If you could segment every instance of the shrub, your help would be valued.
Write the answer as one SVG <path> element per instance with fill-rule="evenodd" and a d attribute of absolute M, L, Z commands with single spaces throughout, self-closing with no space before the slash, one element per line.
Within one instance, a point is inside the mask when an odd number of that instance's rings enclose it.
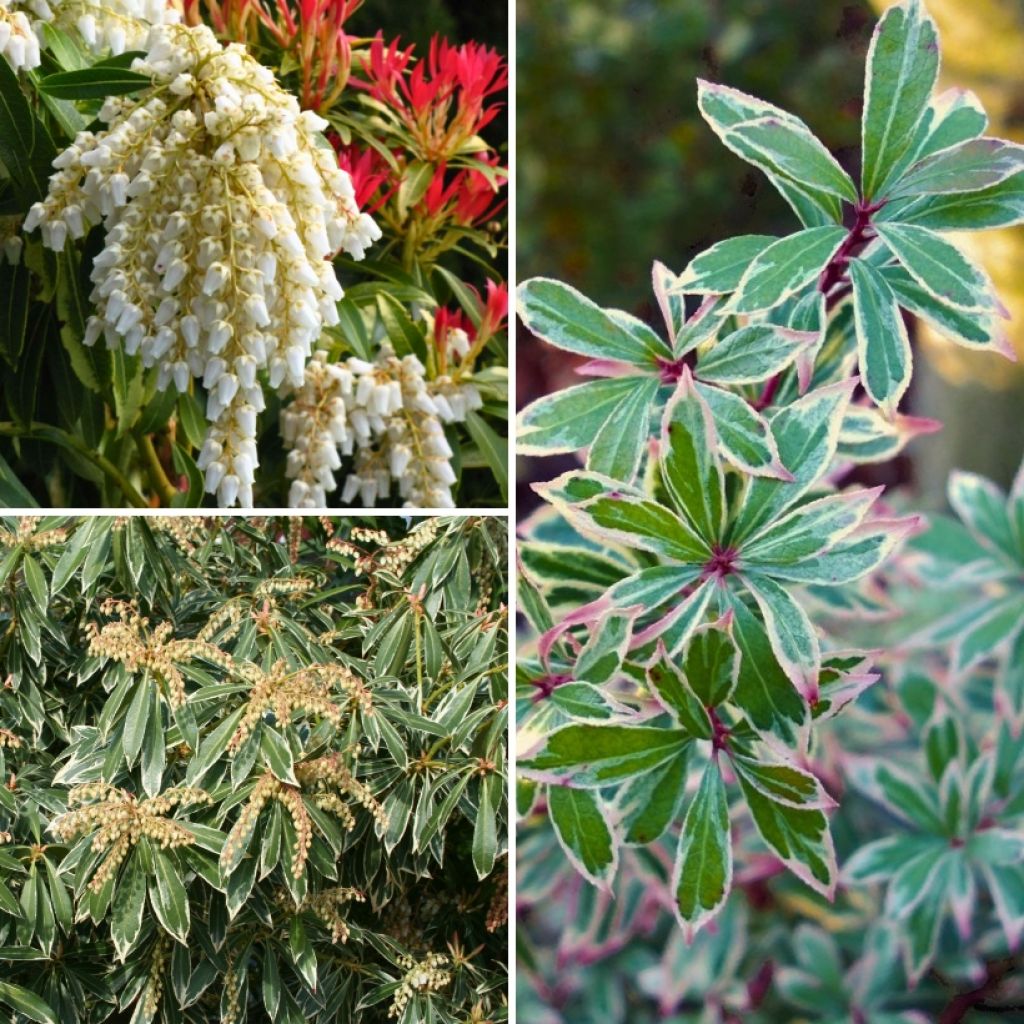
<path fill-rule="evenodd" d="M 506 652 L 504 523 L 495 519 L 425 519 L 407 528 L 399 520 L 55 518 L 8 520 L 0 527 L 0 667 L 0 839 L 0 1003 L 21 1018 L 44 1022 L 265 1020 L 480 1021 L 505 1019 L 505 793 Z"/>
<path fill-rule="evenodd" d="M 357 39 L 345 27 L 361 0 L 335 0 L 316 4 L 189 1 L 181 13 L 161 2 L 92 9 L 71 0 L 56 0 L 50 9 L 14 0 L 0 11 L 8 43 L 0 73 L 0 160 L 8 172 L 0 232 L 7 258 L 0 265 L 0 288 L 11 297 L 0 325 L 0 355 L 7 366 L 0 468 L 5 504 L 200 506 L 206 491 L 221 505 L 404 504 L 417 508 L 500 504 L 507 487 L 502 422 L 506 415 L 505 288 L 501 273 L 504 170 L 499 151 L 484 139 L 502 109 L 507 69 L 497 52 L 472 42 L 456 46 L 435 36 L 423 57 L 381 37 Z"/>
<path fill-rule="evenodd" d="M 796 116 L 725 86 L 700 82 L 700 112 L 727 146 L 767 175 L 802 223 L 787 237 L 743 236 L 718 242 L 677 275 L 656 262 L 652 281 L 669 340 L 624 312 L 602 309 L 566 285 L 539 278 L 521 284 L 518 309 L 527 327 L 551 345 L 590 359 L 582 371 L 596 379 L 537 400 L 520 414 L 520 443 L 533 455 L 586 449 L 586 465 L 537 488 L 550 507 L 529 522 L 521 550 L 520 600 L 537 638 L 536 651 L 521 659 L 520 905 L 526 907 L 523 1004 L 536 1020 L 782 1020 L 798 1015 L 829 1021 L 961 1020 L 975 1004 L 998 1009 L 1018 1002 L 1024 773 L 1019 762 L 1024 469 L 1008 498 L 986 481 L 961 474 L 951 481 L 950 499 L 968 532 L 906 512 L 907 500 L 851 484 L 861 464 L 885 461 L 937 424 L 900 413 L 913 368 L 905 311 L 923 317 L 956 344 L 1010 354 L 999 325 L 1003 311 L 991 283 L 943 234 L 1023 221 L 1024 148 L 983 135 L 987 121 L 976 97 L 959 91 L 932 96 L 940 59 L 935 27 L 918 0 L 906 0 L 881 19 L 867 60 L 860 187 Z M 552 973 L 546 946 L 558 942 L 560 970 Z M 965 588 L 956 603 L 944 588 Z"/>

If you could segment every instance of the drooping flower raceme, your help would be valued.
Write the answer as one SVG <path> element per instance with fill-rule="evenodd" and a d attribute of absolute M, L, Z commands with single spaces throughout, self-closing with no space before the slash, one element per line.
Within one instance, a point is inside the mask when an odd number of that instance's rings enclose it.
<path fill-rule="evenodd" d="M 457 480 L 449 460 L 453 454 L 444 433 L 444 424 L 465 421 L 467 412 L 480 408 L 483 402 L 476 387 L 442 375 L 427 381 L 423 364 L 414 354 L 400 359 L 386 346 L 373 363 L 353 357 L 342 363 L 328 363 L 326 352 L 318 351 L 307 367 L 306 380 L 282 414 L 282 435 L 289 451 L 287 473 L 292 482 L 288 503 L 293 507 L 319 507 L 326 504 L 326 494 L 338 486 L 334 473 L 342 467 L 341 455 L 355 455 L 353 471 L 343 480 L 341 500 L 347 503 L 358 497 L 364 506 L 389 495 L 392 479 L 398 482 L 399 495 L 407 507 L 454 508 L 450 487 Z"/>
<path fill-rule="evenodd" d="M 40 22 L 76 32 L 89 49 L 96 53 L 108 51 L 115 55 L 144 47 L 151 26 L 176 23 L 180 17 L 179 12 L 165 0 L 105 0 L 101 3 L 82 0 L 0 0 L 0 51 L 15 70 L 35 68 L 41 64 L 40 45 L 35 26 Z"/>
<path fill-rule="evenodd" d="M 336 323 L 341 288 L 328 257 L 341 249 L 358 259 L 381 233 L 370 217 L 358 212 L 351 182 L 320 133 L 327 124 L 279 87 L 272 73 L 235 44 L 223 48 L 208 27 L 155 27 L 147 56 L 134 62 L 133 69 L 152 78 L 153 85 L 137 98 L 108 98 L 99 116 L 108 126 L 98 132 L 83 131 L 56 160 L 48 197 L 30 210 L 25 230 L 41 225 L 45 244 L 57 251 L 102 220 L 107 244 L 94 262 L 92 299 L 97 313 L 88 321 L 85 342 L 91 345 L 103 334 L 109 347 L 140 354 L 145 367 L 159 367 L 158 386 L 188 390 L 192 378 L 203 381 L 210 425 L 198 462 L 221 505 L 251 505 L 256 453 L 256 417 L 265 405 L 258 373 L 266 371 L 270 387 L 302 387 L 306 360 L 324 325 Z"/>

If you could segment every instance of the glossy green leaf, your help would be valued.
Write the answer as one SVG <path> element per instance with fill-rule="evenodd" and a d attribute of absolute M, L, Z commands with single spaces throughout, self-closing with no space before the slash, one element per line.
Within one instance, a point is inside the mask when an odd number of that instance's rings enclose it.
<path fill-rule="evenodd" d="M 605 812 L 596 794 L 588 790 L 575 789 L 564 786 L 549 786 L 547 793 L 548 811 L 558 840 L 574 868 L 595 885 L 608 886 L 615 872 L 618 859 L 617 845 Z"/>

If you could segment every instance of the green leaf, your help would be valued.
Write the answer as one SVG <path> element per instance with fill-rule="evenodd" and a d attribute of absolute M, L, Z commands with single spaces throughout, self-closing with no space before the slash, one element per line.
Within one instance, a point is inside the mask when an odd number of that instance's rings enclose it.
<path fill-rule="evenodd" d="M 694 386 L 689 371 L 685 368 L 676 390 L 666 406 L 662 422 L 659 466 L 662 479 L 674 505 L 686 518 L 695 533 L 707 546 L 721 536 L 725 522 L 725 486 L 723 469 L 717 453 L 717 440 L 711 410 Z"/>
<path fill-rule="evenodd" d="M 734 89 L 698 79 L 698 106 L 702 115 L 726 146 L 742 158 L 754 163 L 765 171 L 773 185 L 785 197 L 805 226 L 819 226 L 840 220 L 841 204 L 835 196 L 776 173 L 773 167 L 730 131 L 742 123 L 766 119 L 774 119 L 790 127 L 793 132 L 811 135 L 810 131 L 800 119 L 778 107 Z"/>
<path fill-rule="evenodd" d="M 38 507 L 38 503 L 20 481 L 7 461 L 0 455 L 0 508 L 33 508 Z"/>
<path fill-rule="evenodd" d="M 657 378 L 625 378 L 633 381 L 633 386 L 617 405 L 611 409 L 604 423 L 592 440 L 587 459 L 587 469 L 628 483 L 635 479 L 648 446 L 650 431 L 650 416 L 660 384 Z"/>
<path fill-rule="evenodd" d="M 625 403 L 644 378 L 626 376 L 594 380 L 558 391 L 537 400 L 522 410 L 517 421 L 519 450 L 525 454 L 543 454 L 574 451 L 590 445 L 614 410 Z"/>
<path fill-rule="evenodd" d="M 138 937 L 142 927 L 147 890 L 146 875 L 138 855 L 133 855 L 119 877 L 111 907 L 110 929 L 118 959 L 123 963 Z"/>
<path fill-rule="evenodd" d="M 701 355 L 696 372 L 700 379 L 720 384 L 733 385 L 757 383 L 783 371 L 818 338 L 817 334 L 793 331 L 771 324 L 755 324 L 744 327 L 725 336 L 706 353 Z"/>
<path fill-rule="evenodd" d="M 617 866 L 618 850 L 608 819 L 597 795 L 587 790 L 573 789 L 563 786 L 548 787 L 548 811 L 558 839 L 574 868 L 595 885 L 605 888 L 609 888 Z"/>
<path fill-rule="evenodd" d="M 50 1006 L 34 993 L 24 987 L 0 980 L 0 1002 L 4 1003 L 27 1018 L 40 1024 L 59 1024 L 57 1016 Z M 5 60 L 0 62 L 7 66 Z"/>
<path fill-rule="evenodd" d="M 142 676 L 137 683 L 131 704 L 126 715 L 123 736 L 123 745 L 126 761 L 129 767 L 134 765 L 142 748 L 146 730 L 146 725 L 153 706 L 151 698 L 153 685 L 147 674 Z"/>
<path fill-rule="evenodd" d="M 299 975 L 311 989 L 315 990 L 317 986 L 317 959 L 315 951 L 307 935 L 300 916 L 296 915 L 292 920 L 289 935 L 289 949 L 291 960 Z"/>
<path fill-rule="evenodd" d="M 695 389 L 711 409 L 720 449 L 725 459 L 748 474 L 789 479 L 789 472 L 782 464 L 775 439 L 767 421 L 747 400 L 740 395 L 696 381 Z"/>
<path fill-rule="evenodd" d="M 670 293 L 703 294 L 725 294 L 734 291 L 738 286 L 750 264 L 769 246 L 778 240 L 775 236 L 759 235 L 743 235 L 719 242 L 695 257 L 670 288 Z"/>
<path fill-rule="evenodd" d="M 623 823 L 625 843 L 645 845 L 654 842 L 679 818 L 681 805 L 685 797 L 688 771 L 688 749 L 660 768 L 636 777 L 625 784 L 620 791 L 618 809 Z"/>
<path fill-rule="evenodd" d="M 498 485 L 503 502 L 507 500 L 508 482 L 508 446 L 507 439 L 500 436 L 486 420 L 476 412 L 469 410 L 466 415 L 465 422 L 468 432 L 491 470 Z"/>
<path fill-rule="evenodd" d="M 731 886 L 732 872 L 732 856 L 728 806 L 725 787 L 717 762 L 713 760 L 706 766 L 698 789 L 688 809 L 683 823 L 672 881 L 677 910 L 689 938 L 714 917 L 724 904 Z"/>
<path fill-rule="evenodd" d="M 612 718 L 616 711 L 615 707 L 598 687 L 586 682 L 570 682 L 556 687 L 547 698 L 549 703 L 571 718 L 587 720 L 606 720 Z"/>
<path fill-rule="evenodd" d="M 836 802 L 827 794 L 819 781 L 813 774 L 793 764 L 785 763 L 765 762 L 751 757 L 736 755 L 733 759 L 738 770 L 742 771 L 746 781 L 773 802 L 797 808 L 816 808 L 826 810 L 837 806 Z"/>
<path fill-rule="evenodd" d="M 85 68 L 48 75 L 39 81 L 38 87 L 41 92 L 59 99 L 74 100 L 101 99 L 108 96 L 132 93 L 153 86 L 152 77 L 121 68 L 106 66 Z"/>
<path fill-rule="evenodd" d="M 908 0 L 888 9 L 875 30 L 868 55 L 865 90 L 865 106 L 862 125 L 863 171 L 862 182 L 865 199 L 876 199 L 883 195 L 893 172 L 914 142 L 918 125 L 927 107 L 938 74 L 939 50 L 937 30 L 919 0 Z"/>
<path fill-rule="evenodd" d="M 1024 221 L 1024 171 L 990 187 L 973 192 L 924 197 L 898 209 L 898 219 L 904 223 L 910 223 L 936 231 L 970 231 L 1017 225 Z M 884 220 L 888 211 L 883 210 L 881 215 Z"/>
<path fill-rule="evenodd" d="M 669 711 L 680 726 L 694 738 L 708 740 L 712 739 L 713 727 L 705 707 L 692 689 L 686 676 L 668 659 L 663 656 L 647 670 L 649 685 L 659 702 Z"/>
<path fill-rule="evenodd" d="M 142 782 L 145 793 L 153 798 L 161 791 L 165 760 L 166 745 L 163 722 L 163 715 L 159 697 L 153 689 L 151 699 L 152 705 L 146 720 L 144 738 L 142 749 Z"/>
<path fill-rule="evenodd" d="M 830 548 L 859 525 L 880 494 L 880 489 L 848 491 L 830 495 L 801 505 L 751 536 L 743 546 L 744 564 L 753 568 L 762 568 L 769 576 L 776 565 L 798 563 Z"/>
<path fill-rule="evenodd" d="M 595 685 L 605 683 L 613 679 L 620 669 L 632 638 L 632 627 L 636 612 L 627 614 L 610 613 L 602 619 L 601 626 L 592 633 L 581 651 L 576 663 L 574 673 L 577 680 L 581 680 Z"/>
<path fill-rule="evenodd" d="M 898 180 L 891 193 L 892 197 L 952 193 L 968 193 L 989 188 L 1024 170 L 1024 147 L 998 139 L 985 137 L 973 139 L 935 153 L 918 162 Z"/>
<path fill-rule="evenodd" d="M 25 212 L 34 202 L 45 197 L 52 160 L 57 156 L 55 146 L 45 126 L 35 117 L 16 75 L 6 60 L 0 60 L 0 162 L 9 172 L 19 212 Z"/>
<path fill-rule="evenodd" d="M 727 626 L 709 626 L 696 631 L 687 645 L 682 670 L 693 692 L 704 707 L 713 708 L 727 700 L 734 690 L 740 666 L 739 652 L 731 637 L 731 617 Z"/>
<path fill-rule="evenodd" d="M 27 588 L 40 612 L 46 613 L 49 601 L 49 589 L 43 572 L 35 558 L 26 551 L 21 562 Z"/>
<path fill-rule="evenodd" d="M 167 853 L 159 849 L 153 849 L 154 882 L 149 885 L 149 898 L 156 916 L 164 930 L 182 944 L 187 941 L 190 925 L 190 919 L 188 899 L 178 868 Z"/>
<path fill-rule="evenodd" d="M 795 295 L 817 278 L 846 237 L 846 230 L 838 226 L 825 226 L 806 229 L 778 240 L 761 252 L 748 267 L 730 304 L 730 311 L 736 313 L 752 313 L 769 309 Z"/>
<path fill-rule="evenodd" d="M 753 163 L 781 177 L 790 179 L 803 189 L 814 192 L 823 192 L 855 204 L 859 195 L 852 180 L 827 149 L 811 132 L 791 118 L 766 117 L 740 123 L 728 131 L 725 136 L 726 144 Z"/>
<path fill-rule="evenodd" d="M 13 370 L 17 368 L 26 339 L 29 307 L 32 291 L 32 280 L 30 271 L 23 261 L 14 266 L 5 261 L 0 263 L 0 355 Z"/>
<path fill-rule="evenodd" d="M 910 384 L 912 360 L 909 337 L 896 298 L 881 272 L 862 260 L 854 259 L 850 261 L 850 278 L 853 283 L 854 322 L 857 330 L 857 356 L 864 386 L 872 401 L 876 402 L 891 417 Z"/>
<path fill-rule="evenodd" d="M 1004 324 L 995 313 L 964 312 L 937 299 L 922 287 L 900 265 L 882 268 L 881 273 L 894 295 L 898 304 L 924 319 L 941 335 L 951 341 L 968 349 L 995 351 L 1014 359 L 1012 344 L 1008 341 Z"/>
<path fill-rule="evenodd" d="M 299 783 L 295 776 L 292 751 L 285 737 L 279 732 L 265 722 L 260 724 L 260 745 L 264 761 L 276 778 L 285 783 L 298 787 Z M 286 726 L 286 722 L 281 725 Z"/>
<path fill-rule="evenodd" d="M 781 410 L 772 419 L 771 426 L 782 464 L 792 472 L 789 481 L 759 477 L 751 481 L 743 500 L 733 532 L 733 543 L 743 550 L 743 541 L 764 525 L 776 519 L 797 502 L 825 471 L 834 457 L 844 416 L 854 385 L 850 380 L 814 390 Z"/>
<path fill-rule="evenodd" d="M 761 611 L 773 653 L 783 671 L 810 704 L 814 704 L 818 698 L 818 677 L 820 670 L 820 650 L 817 634 L 806 613 L 787 590 L 771 578 L 758 572 L 751 571 L 742 575 L 743 582 L 754 597 Z"/>
<path fill-rule="evenodd" d="M 474 825 L 472 848 L 473 863 L 479 879 L 486 878 L 493 870 L 498 848 L 497 823 L 497 809 L 502 797 L 503 789 L 503 779 L 498 773 L 493 772 L 483 777 L 480 789 L 480 801 Z"/>
<path fill-rule="evenodd" d="M 573 724 L 564 727 L 548 736 L 544 745 L 536 754 L 519 763 L 519 767 L 539 777 L 570 780 L 575 786 L 593 788 L 615 783 L 656 768 L 680 754 L 691 741 L 686 731 L 645 726 Z"/>
<path fill-rule="evenodd" d="M 774 656 L 766 630 L 759 620 L 737 595 L 728 595 L 733 615 L 733 633 L 741 656 L 733 700 L 744 712 L 753 726 L 764 735 L 780 737 L 790 745 L 795 744 L 807 720 L 807 707 Z"/>
<path fill-rule="evenodd" d="M 1002 307 L 986 274 L 972 263 L 953 245 L 931 230 L 910 224 L 879 223 L 875 226 L 879 236 L 922 288 L 936 299 L 967 311 L 985 313 L 1001 311 Z"/>
<path fill-rule="evenodd" d="M 648 327 L 642 337 L 629 330 L 607 311 L 600 308 L 576 290 L 560 282 L 543 278 L 535 278 L 522 283 L 517 290 L 517 302 L 519 315 L 529 330 L 550 344 L 567 351 L 596 358 L 618 360 L 647 368 L 655 365 L 658 358 L 671 358 L 671 352 L 663 341 Z"/>
<path fill-rule="evenodd" d="M 703 564 L 710 555 L 710 549 L 691 527 L 669 509 L 650 499 L 641 496 L 626 485 L 598 475 L 566 474 L 538 490 L 582 533 L 604 543 L 615 543 L 649 551 L 680 562 Z M 604 491 L 577 504 L 565 504 L 560 494 L 575 481 L 593 482 Z"/>
<path fill-rule="evenodd" d="M 764 841 L 796 876 L 829 900 L 833 898 L 836 881 L 836 858 L 826 815 L 818 808 L 803 809 L 779 802 L 765 795 L 750 779 L 742 762 L 733 761 L 746 802 L 758 831 Z"/>

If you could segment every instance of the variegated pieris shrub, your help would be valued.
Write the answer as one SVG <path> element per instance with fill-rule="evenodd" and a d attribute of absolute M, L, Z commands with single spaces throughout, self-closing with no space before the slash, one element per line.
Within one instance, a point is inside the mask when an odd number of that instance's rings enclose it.
<path fill-rule="evenodd" d="M 867 60 L 860 186 L 795 115 L 719 84 L 699 83 L 699 110 L 725 144 L 766 174 L 792 207 L 801 228 L 787 237 L 745 236 L 716 243 L 678 274 L 656 262 L 652 280 L 665 335 L 626 313 L 601 308 L 567 285 L 539 278 L 521 284 L 517 308 L 527 328 L 555 347 L 583 357 L 587 382 L 541 398 L 520 413 L 520 448 L 531 455 L 585 451 L 585 465 L 536 488 L 548 504 L 522 528 L 519 593 L 529 625 L 519 669 L 519 906 L 524 912 L 522 1004 L 535 1020 L 732 1020 L 959 1021 L 973 1005 L 1012 1006 L 1022 1001 L 1019 947 L 1024 901 L 1024 768 L 1019 768 L 1024 617 L 1024 476 L 1005 497 L 990 483 L 962 474 L 951 481 L 950 500 L 964 528 L 908 512 L 908 498 L 856 485 L 858 465 L 884 462 L 939 423 L 900 412 L 913 372 L 906 313 L 925 319 L 956 344 L 1013 355 L 1000 327 L 1005 311 L 986 276 L 945 234 L 1024 221 L 1024 147 L 984 136 L 987 120 L 977 97 L 960 91 L 935 94 L 940 49 L 934 24 L 919 0 L 889 9 L 876 29 Z"/>
<path fill-rule="evenodd" d="M 39 1024 L 257 1021 L 478 1022 L 506 1020 L 506 777 L 507 655 L 505 523 L 498 519 L 159 518 L 50 518 L 0 522 L 0 1017 Z"/>

